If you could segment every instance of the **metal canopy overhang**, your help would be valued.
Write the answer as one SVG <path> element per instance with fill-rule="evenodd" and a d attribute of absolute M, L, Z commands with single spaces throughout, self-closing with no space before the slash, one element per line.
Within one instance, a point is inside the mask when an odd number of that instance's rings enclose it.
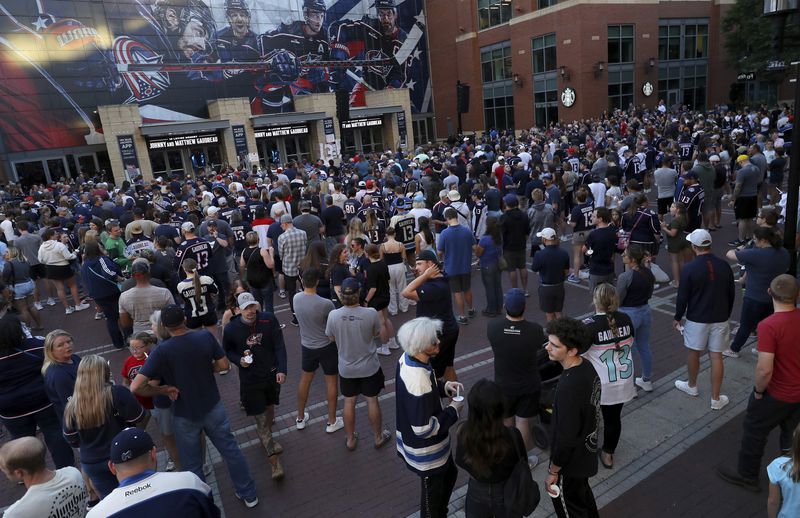
<path fill-rule="evenodd" d="M 263 115 L 251 116 L 250 118 L 253 128 L 259 128 L 273 126 L 305 123 L 312 121 L 317 121 L 326 118 L 326 112 L 293 112 L 289 113 Z"/>
<path fill-rule="evenodd" d="M 229 120 L 202 120 L 197 120 L 182 122 L 172 122 L 164 123 L 144 124 L 140 127 L 142 135 L 150 137 L 157 136 L 184 135 L 208 132 L 213 132 L 222 129 L 226 129 L 230 128 L 230 124 Z"/>

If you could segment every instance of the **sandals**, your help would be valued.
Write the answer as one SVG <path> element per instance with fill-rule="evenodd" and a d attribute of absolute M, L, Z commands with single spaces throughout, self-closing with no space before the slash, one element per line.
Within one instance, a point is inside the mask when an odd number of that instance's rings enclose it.
<path fill-rule="evenodd" d="M 381 448 L 387 444 L 390 440 L 391 438 L 391 434 L 388 430 L 384 429 L 381 433 L 381 437 L 379 441 L 373 445 L 376 450 Z"/>
<path fill-rule="evenodd" d="M 359 437 L 358 432 L 354 432 L 353 435 L 353 443 L 352 447 L 348 444 L 348 440 L 346 437 L 345 444 L 347 450 L 351 451 L 355 451 L 357 447 Z"/>

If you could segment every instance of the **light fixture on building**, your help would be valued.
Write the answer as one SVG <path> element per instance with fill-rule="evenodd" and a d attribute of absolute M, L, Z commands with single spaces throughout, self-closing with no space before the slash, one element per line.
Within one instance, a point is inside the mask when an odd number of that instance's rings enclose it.
<path fill-rule="evenodd" d="M 514 84 L 518 87 L 522 87 L 523 85 L 523 80 L 521 76 L 517 73 L 512 73 L 512 79 Z"/>
<path fill-rule="evenodd" d="M 563 80 L 567 81 L 570 79 L 570 75 L 568 70 L 566 66 L 562 65 L 559 68 L 560 75 Z"/>
<path fill-rule="evenodd" d="M 605 62 L 603 61 L 598 61 L 594 66 L 594 74 L 595 78 L 599 78 L 602 74 L 605 68 Z"/>
<path fill-rule="evenodd" d="M 647 65 L 648 71 L 653 69 L 654 68 L 656 63 L 656 59 L 654 57 L 650 57 L 647 62 Z"/>

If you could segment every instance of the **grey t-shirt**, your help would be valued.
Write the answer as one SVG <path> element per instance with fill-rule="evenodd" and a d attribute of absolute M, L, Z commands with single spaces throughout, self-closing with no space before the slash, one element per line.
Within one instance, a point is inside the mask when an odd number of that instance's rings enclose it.
<path fill-rule="evenodd" d="M 338 350 L 338 368 L 340 376 L 346 378 L 366 378 L 376 373 L 380 367 L 376 345 L 373 339 L 380 332 L 380 320 L 376 309 L 357 306 L 355 307 L 344 307 L 331 311 L 328 317 L 326 328 L 326 335 L 335 339 Z"/>
<path fill-rule="evenodd" d="M 658 192 L 658 198 L 673 198 L 675 194 L 676 182 L 678 175 L 677 170 L 670 168 L 663 167 L 658 169 L 654 173 L 654 178 Z"/>
<path fill-rule="evenodd" d="M 38 257 L 38 250 L 42 243 L 42 239 L 39 235 L 27 233 L 18 237 L 14 240 L 14 246 L 20 250 L 29 264 L 32 266 L 40 264 Z"/>
<path fill-rule="evenodd" d="M 329 313 L 335 309 L 333 302 L 318 295 L 311 295 L 301 292 L 295 295 L 293 301 L 295 315 L 298 321 L 299 325 L 301 345 L 306 348 L 311 349 L 318 349 L 329 345 L 331 341 L 326 333 L 326 327 Z"/>
<path fill-rule="evenodd" d="M 126 291 L 121 294 L 119 300 L 119 311 L 127 313 L 133 321 L 133 334 L 143 331 L 149 331 L 151 327 L 149 320 L 150 316 L 157 310 L 160 310 L 167 306 L 175 303 L 173 296 L 168 289 L 153 286 L 143 287 L 136 286 Z"/>
<path fill-rule="evenodd" d="M 308 243 L 322 239 L 320 238 L 320 230 L 323 225 L 319 217 L 308 213 L 304 213 L 297 216 L 293 219 L 293 224 L 295 227 L 305 231 L 308 239 Z"/>
<path fill-rule="evenodd" d="M 739 170 L 736 176 L 736 183 L 740 183 L 742 186 L 738 197 L 753 197 L 757 196 L 758 190 L 758 184 L 760 183 L 762 176 L 760 171 L 755 165 L 749 164 Z"/>

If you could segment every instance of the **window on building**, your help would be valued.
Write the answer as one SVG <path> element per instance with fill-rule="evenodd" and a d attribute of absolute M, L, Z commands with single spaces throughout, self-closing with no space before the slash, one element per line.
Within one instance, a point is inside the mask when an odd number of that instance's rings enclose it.
<path fill-rule="evenodd" d="M 708 28 L 707 24 L 683 25 L 684 33 L 684 42 L 683 59 L 698 59 L 707 57 L 708 39 Z"/>
<path fill-rule="evenodd" d="M 539 9 L 543 9 L 557 4 L 557 0 L 538 0 L 538 7 Z"/>
<path fill-rule="evenodd" d="M 512 4 L 511 0 L 478 0 L 478 5 L 479 27 L 481 30 L 508 22 L 512 16 Z"/>
<path fill-rule="evenodd" d="M 534 74 L 542 73 L 556 70 L 557 66 L 556 55 L 556 47 L 555 34 L 554 33 L 534 38 L 532 43 L 533 59 L 533 66 Z"/>
<path fill-rule="evenodd" d="M 705 109 L 706 103 L 707 77 L 707 65 L 703 63 L 682 64 L 678 62 L 666 67 L 661 67 L 659 71 L 659 98 L 664 99 L 668 107 L 686 105 L 692 109 L 701 110 Z"/>
<path fill-rule="evenodd" d="M 608 102 L 609 112 L 618 109 L 626 109 L 634 102 L 634 74 L 631 66 L 609 68 L 608 73 Z"/>
<path fill-rule="evenodd" d="M 511 49 L 509 41 L 504 43 L 495 45 L 482 49 L 481 54 L 482 80 L 486 83 L 511 79 Z"/>
<path fill-rule="evenodd" d="M 659 26 L 659 61 L 675 60 L 680 59 L 681 31 L 681 26 Z"/>
<path fill-rule="evenodd" d="M 610 25 L 608 28 L 608 63 L 626 63 L 633 62 L 634 56 L 634 25 Z"/>

